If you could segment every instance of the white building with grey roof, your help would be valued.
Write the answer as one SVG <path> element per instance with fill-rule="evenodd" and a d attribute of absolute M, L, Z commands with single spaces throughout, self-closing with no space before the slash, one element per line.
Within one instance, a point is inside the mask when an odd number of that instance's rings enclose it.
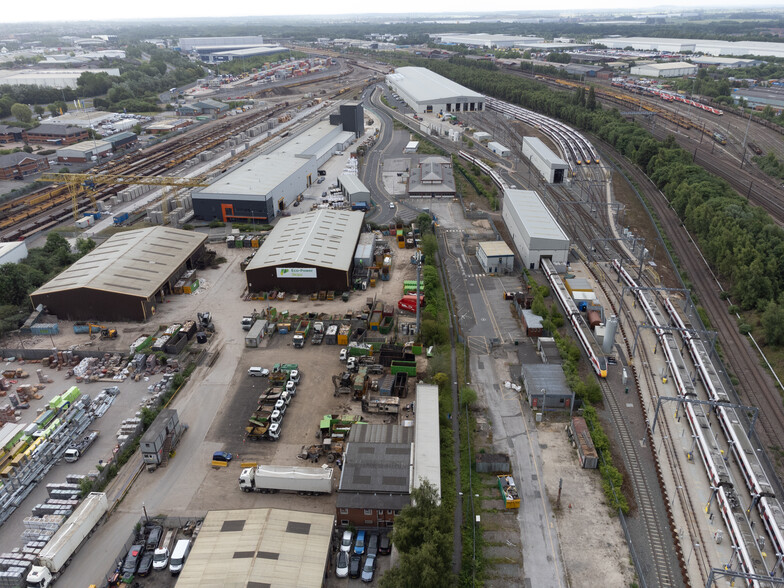
<path fill-rule="evenodd" d="M 512 238 L 514 246 L 522 259 L 525 268 L 534 269 L 538 267 L 541 258 L 549 258 L 558 267 L 565 267 L 568 259 L 570 240 L 535 191 L 509 189 L 504 192 L 502 217 Z"/>
<path fill-rule="evenodd" d="M 447 78 L 421 67 L 401 67 L 386 76 L 387 84 L 391 86 L 408 105 L 418 113 L 460 112 L 481 111 L 485 109 L 485 97 L 481 94 L 465 87 Z"/>

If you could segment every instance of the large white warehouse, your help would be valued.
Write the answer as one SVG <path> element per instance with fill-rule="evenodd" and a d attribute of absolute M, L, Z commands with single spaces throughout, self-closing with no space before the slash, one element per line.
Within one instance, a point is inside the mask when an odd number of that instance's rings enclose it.
<path fill-rule="evenodd" d="M 541 37 L 525 36 L 513 36 L 498 34 L 477 33 L 479 34 L 447 34 L 433 35 L 443 44 L 459 44 L 471 47 L 503 48 L 516 47 L 533 43 L 543 43 L 545 39 Z"/>
<path fill-rule="evenodd" d="M 540 173 L 548 183 L 562 183 L 566 174 L 568 168 L 568 164 L 547 147 L 538 137 L 523 137 L 522 150 L 523 154 Z"/>
<path fill-rule="evenodd" d="M 652 51 L 681 53 L 688 52 L 718 56 L 720 55 L 737 56 L 746 55 L 784 57 L 784 43 L 776 43 L 753 41 L 729 41 L 705 39 L 683 39 L 640 37 L 611 37 L 605 38 L 592 39 L 590 43 L 603 45 L 610 49 L 624 49 L 629 46 L 638 51 Z"/>
<path fill-rule="evenodd" d="M 401 67 L 386 76 L 387 82 L 410 107 L 418 113 L 484 111 L 485 97 L 481 94 L 477 93 L 425 68 L 417 67 Z"/>
<path fill-rule="evenodd" d="M 565 267 L 568 259 L 570 240 L 546 207 L 536 192 L 523 190 L 505 190 L 502 217 L 511 235 L 514 244 L 523 261 L 524 267 L 531 269 L 538 267 L 541 258 L 550 258 L 557 267 Z"/>
<path fill-rule="evenodd" d="M 26 85 L 36 85 L 44 87 L 49 87 L 61 89 L 68 88 L 76 89 L 79 77 L 84 73 L 88 72 L 96 74 L 101 73 L 106 73 L 111 76 L 119 76 L 121 71 L 117 68 L 110 68 L 106 69 L 87 69 L 69 70 L 63 69 L 41 70 L 0 70 L 0 85 L 11 85 L 15 86 Z"/>
<path fill-rule="evenodd" d="M 699 66 L 684 62 L 672 62 L 670 63 L 654 63 L 641 65 L 630 68 L 630 74 L 633 75 L 647 77 L 681 77 L 685 76 L 696 75 Z"/>

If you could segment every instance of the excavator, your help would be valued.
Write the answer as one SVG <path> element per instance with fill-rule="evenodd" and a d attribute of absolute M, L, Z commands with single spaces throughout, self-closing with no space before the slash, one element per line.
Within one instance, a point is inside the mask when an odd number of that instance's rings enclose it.
<path fill-rule="evenodd" d="M 88 324 L 89 333 L 92 338 L 93 332 L 100 333 L 100 339 L 113 339 L 117 337 L 118 333 L 115 328 L 107 327 L 100 325 L 92 324 Z"/>

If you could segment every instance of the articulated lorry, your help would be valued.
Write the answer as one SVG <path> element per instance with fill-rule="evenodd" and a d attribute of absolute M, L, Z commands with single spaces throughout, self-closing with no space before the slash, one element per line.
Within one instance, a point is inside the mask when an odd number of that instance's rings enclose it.
<path fill-rule="evenodd" d="M 300 348 L 304 347 L 305 341 L 310 331 L 311 326 L 311 322 L 307 320 L 303 320 L 297 325 L 292 341 L 292 343 L 295 348 Z"/>
<path fill-rule="evenodd" d="M 310 467 L 260 465 L 253 468 L 246 468 L 242 470 L 239 480 L 239 487 L 245 492 L 277 493 L 281 491 L 295 492 L 301 495 L 313 495 L 330 494 L 332 490 L 333 469 L 329 467 L 320 468 Z"/>
<path fill-rule="evenodd" d="M 92 431 L 73 443 L 65 450 L 64 457 L 65 461 L 71 463 L 77 461 L 97 439 L 100 431 L 96 431 Z"/>
<path fill-rule="evenodd" d="M 82 503 L 66 521 L 47 543 L 39 554 L 27 577 L 27 588 L 46 588 L 54 583 L 79 549 L 86 541 L 95 527 L 108 511 L 108 502 L 106 494 L 93 492 L 88 495 Z"/>

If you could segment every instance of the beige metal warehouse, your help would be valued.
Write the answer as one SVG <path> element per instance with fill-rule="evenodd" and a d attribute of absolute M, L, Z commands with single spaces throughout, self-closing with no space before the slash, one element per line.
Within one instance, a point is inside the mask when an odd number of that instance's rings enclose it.
<path fill-rule="evenodd" d="M 305 588 L 321 588 L 330 555 L 330 545 L 335 516 L 330 515 L 271 508 L 209 511 L 176 584 L 176 588 L 199 588 L 239 586 L 273 586 Z"/>

